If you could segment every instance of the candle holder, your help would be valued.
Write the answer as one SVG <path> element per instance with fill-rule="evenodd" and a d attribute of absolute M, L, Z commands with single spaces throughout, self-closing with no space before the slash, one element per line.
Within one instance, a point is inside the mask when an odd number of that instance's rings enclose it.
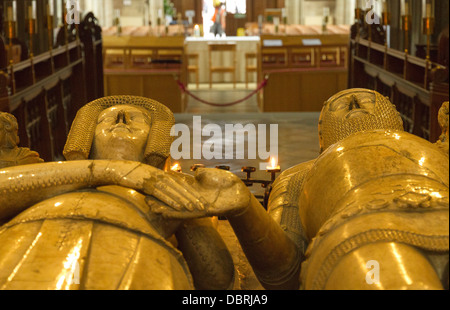
<path fill-rule="evenodd" d="M 388 62 L 387 61 L 388 43 L 388 27 L 390 26 L 391 20 L 391 13 L 386 11 L 382 13 L 382 24 L 384 28 L 385 36 L 385 40 L 384 63 L 384 69 L 386 70 L 388 66 L 387 67 Z"/>
<path fill-rule="evenodd" d="M 327 33 L 328 29 L 327 27 L 329 20 L 329 16 L 324 16 L 323 18 L 322 29 L 322 33 Z"/>
<path fill-rule="evenodd" d="M 273 22 L 275 29 L 275 34 L 278 34 L 279 33 L 279 29 L 280 21 L 279 17 L 273 17 Z"/>
<path fill-rule="evenodd" d="M 53 4 L 52 0 L 48 0 L 47 5 L 47 21 L 48 41 L 48 46 L 50 55 L 51 67 L 52 73 L 53 71 L 54 73 L 55 69 L 53 58 L 53 35 L 54 15 L 53 17 L 54 12 L 52 2 Z"/>
<path fill-rule="evenodd" d="M 28 19 L 27 22 L 28 26 L 27 31 L 28 29 L 29 39 L 29 43 L 30 57 L 33 57 L 34 52 L 33 43 L 33 39 L 35 32 L 35 26 L 36 20 L 34 19 Z"/>
<path fill-rule="evenodd" d="M 182 171 L 181 167 L 179 163 L 175 163 L 175 164 L 171 166 L 170 170 L 174 172 L 181 173 L 182 173 Z"/>
<path fill-rule="evenodd" d="M 252 173 L 256 172 L 256 168 L 248 166 L 242 167 L 241 171 L 246 173 L 246 178 L 242 180 L 247 187 L 251 187 L 255 184 L 261 184 L 261 187 L 265 189 L 264 195 L 256 195 L 255 197 L 260 200 L 260 202 L 267 211 L 268 205 L 268 201 L 270 194 L 272 190 L 272 185 L 276 178 L 277 173 L 281 172 L 280 167 L 272 165 L 272 167 L 267 167 L 267 172 L 271 174 L 271 180 L 260 180 L 251 178 Z"/>
<path fill-rule="evenodd" d="M 359 56 L 359 43 L 360 39 L 361 23 L 362 9 L 357 6 L 355 10 L 355 18 L 356 26 L 355 45 L 355 55 L 358 56 Z"/>
<path fill-rule="evenodd" d="M 423 20 L 423 34 L 427 36 L 427 45 L 426 58 L 429 59 L 430 59 L 430 52 L 431 38 L 431 34 L 432 36 L 434 32 L 435 22 L 435 18 L 433 17 L 424 17 Z"/>
<path fill-rule="evenodd" d="M 266 171 L 271 174 L 271 181 L 274 182 L 276 178 L 276 174 L 282 171 L 281 170 L 281 169 L 278 165 L 278 167 L 273 167 L 267 168 L 267 170 Z"/>
<path fill-rule="evenodd" d="M 407 54 L 409 54 L 409 35 L 411 30 L 412 20 L 412 16 L 410 15 L 403 15 L 402 18 L 402 26 L 404 34 L 404 52 Z"/>
<path fill-rule="evenodd" d="M 30 58 L 32 58 L 34 53 L 33 44 L 34 35 L 36 32 L 36 2 L 35 0 L 31 0 L 26 2 L 27 13 L 26 15 L 27 31 L 29 35 L 29 42 Z"/>
<path fill-rule="evenodd" d="M 17 21 L 16 23 L 17 17 L 17 11 L 16 2 L 14 1 L 9 1 L 5 2 L 4 10 L 5 14 L 4 18 L 5 22 L 4 23 L 4 27 L 6 30 L 6 35 L 9 40 L 9 47 L 11 48 L 13 44 L 12 43 L 13 39 L 17 38 L 16 37 Z"/>
<path fill-rule="evenodd" d="M 266 171 L 271 174 L 271 180 L 272 182 L 275 181 L 276 175 L 277 173 L 281 172 L 281 169 L 277 162 L 276 158 L 275 157 L 271 157 L 270 162 L 270 166 L 268 166 L 266 167 Z"/>
<path fill-rule="evenodd" d="M 408 62 L 409 48 L 410 41 L 409 40 L 410 30 L 411 32 L 412 19 L 411 15 L 407 14 L 402 16 L 402 26 L 404 34 L 404 49 L 405 57 L 404 70 L 403 75 L 404 79 L 407 79 L 408 69 L 407 71 L 408 65 L 407 67 Z"/>
<path fill-rule="evenodd" d="M 206 167 L 202 164 L 193 164 L 195 165 L 191 166 L 190 170 L 194 172 L 201 168 L 205 168 Z"/>
<path fill-rule="evenodd" d="M 215 167 L 217 169 L 218 169 L 226 171 L 230 171 L 230 166 L 223 165 L 220 165 Z"/>
<path fill-rule="evenodd" d="M 246 173 L 246 179 L 243 179 L 244 184 L 247 186 L 252 186 L 254 181 L 251 178 L 251 174 L 257 171 L 255 167 L 242 167 L 241 171 L 245 173 Z"/>
<path fill-rule="evenodd" d="M 431 35 L 434 33 L 435 21 L 434 17 L 427 17 L 423 18 L 423 34 L 426 35 L 427 39 L 426 56 L 425 65 L 425 69 L 424 88 L 428 90 L 428 81 L 429 71 L 431 60 L 430 61 L 431 39 Z"/>

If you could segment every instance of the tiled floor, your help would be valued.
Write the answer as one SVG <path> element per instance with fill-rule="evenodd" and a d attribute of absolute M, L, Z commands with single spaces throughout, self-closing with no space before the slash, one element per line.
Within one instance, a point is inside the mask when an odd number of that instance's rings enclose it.
<path fill-rule="evenodd" d="M 318 156 L 319 148 L 318 134 L 317 130 L 319 113 L 262 113 L 258 111 L 256 96 L 249 100 L 234 106 L 225 108 L 208 106 L 191 98 L 188 104 L 187 113 L 175 115 L 176 122 L 185 124 L 190 128 L 191 136 L 190 144 L 191 150 L 191 158 L 194 149 L 202 148 L 203 143 L 211 137 L 202 137 L 202 143 L 193 144 L 193 116 L 201 116 L 202 128 L 208 124 L 218 124 L 224 133 L 225 124 L 240 124 L 244 125 L 253 124 L 257 129 L 259 124 L 267 124 L 267 139 L 269 139 L 269 132 L 270 124 L 278 124 L 278 144 L 279 164 L 282 170 L 289 168 L 299 163 L 311 160 Z M 239 276 L 241 289 L 262 289 L 248 264 L 229 224 L 225 221 L 220 221 L 219 230 L 232 254 Z M 224 137 L 213 140 L 224 146 L 228 143 L 232 143 L 234 149 L 233 153 L 223 151 L 223 159 L 226 154 L 233 155 L 233 159 L 228 160 L 222 159 L 204 160 L 184 159 L 178 160 L 184 173 L 192 173 L 189 168 L 194 164 L 201 164 L 212 168 L 221 165 L 230 166 L 232 172 L 244 179 L 245 175 L 240 169 L 244 166 L 252 166 L 259 169 L 260 163 L 267 160 L 255 159 L 236 159 L 236 144 Z M 250 85 L 249 90 L 245 89 L 245 85 L 238 85 L 235 91 L 231 85 L 220 85 L 216 84 L 211 91 L 208 85 L 202 85 L 198 90 L 194 87 L 190 89 L 197 97 L 217 103 L 226 103 L 243 98 L 253 90 L 257 85 Z M 269 180 L 270 176 L 267 172 L 258 170 L 251 178 Z M 250 190 L 256 195 L 262 195 L 265 191 L 259 186 L 255 186 Z M 242 142 L 247 150 L 247 143 Z"/>

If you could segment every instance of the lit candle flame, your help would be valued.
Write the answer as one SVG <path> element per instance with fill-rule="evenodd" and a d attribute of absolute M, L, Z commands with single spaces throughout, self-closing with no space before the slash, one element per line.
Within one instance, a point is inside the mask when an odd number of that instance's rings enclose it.
<path fill-rule="evenodd" d="M 273 170 L 281 168 L 278 166 L 278 162 L 276 157 L 271 157 L 270 160 L 270 166 L 267 167 L 268 170 Z"/>
<path fill-rule="evenodd" d="M 172 166 L 171 167 L 171 171 L 178 172 L 182 172 L 181 167 L 179 164 L 180 163 L 176 163 Z"/>
<path fill-rule="evenodd" d="M 200 27 L 197 23 L 194 27 L 194 36 L 196 37 L 200 37 Z"/>

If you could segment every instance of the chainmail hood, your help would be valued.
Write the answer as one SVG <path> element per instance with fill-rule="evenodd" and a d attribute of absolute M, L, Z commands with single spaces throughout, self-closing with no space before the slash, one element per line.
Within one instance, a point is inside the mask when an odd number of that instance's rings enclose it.
<path fill-rule="evenodd" d="M 399 113 L 389 99 L 375 91 L 364 89 L 350 89 L 341 92 L 335 95 L 325 102 L 321 114 L 319 124 L 319 135 L 321 152 L 325 151 L 328 147 L 357 132 L 380 129 L 393 130 L 404 130 L 403 123 Z M 335 104 L 342 104 L 350 111 L 352 108 L 352 102 L 365 97 L 374 103 L 371 113 L 362 113 L 356 117 L 350 118 L 339 116 L 334 111 L 330 111 L 330 105 Z"/>
<path fill-rule="evenodd" d="M 98 117 L 102 111 L 113 106 L 120 105 L 129 105 L 143 108 L 149 112 L 151 116 L 151 127 L 145 153 L 145 163 L 158 168 L 162 168 L 166 160 L 170 155 L 170 149 L 173 138 L 170 135 L 170 131 L 175 122 L 173 114 L 167 107 L 157 101 L 142 97 L 130 96 L 113 96 L 109 97 L 101 98 L 89 103 L 79 110 L 72 125 L 63 153 L 67 160 L 71 160 L 83 158 L 88 160 L 91 149 Z"/>

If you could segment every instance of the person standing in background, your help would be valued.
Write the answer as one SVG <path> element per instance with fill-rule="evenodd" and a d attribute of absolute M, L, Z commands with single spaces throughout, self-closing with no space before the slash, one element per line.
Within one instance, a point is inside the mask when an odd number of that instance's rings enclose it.
<path fill-rule="evenodd" d="M 215 12 L 213 17 L 212 20 L 214 24 L 211 28 L 211 34 L 212 32 L 216 38 L 217 35 L 221 36 L 225 33 L 226 25 L 225 14 L 225 10 L 221 1 L 219 0 L 214 0 L 214 4 Z"/>

